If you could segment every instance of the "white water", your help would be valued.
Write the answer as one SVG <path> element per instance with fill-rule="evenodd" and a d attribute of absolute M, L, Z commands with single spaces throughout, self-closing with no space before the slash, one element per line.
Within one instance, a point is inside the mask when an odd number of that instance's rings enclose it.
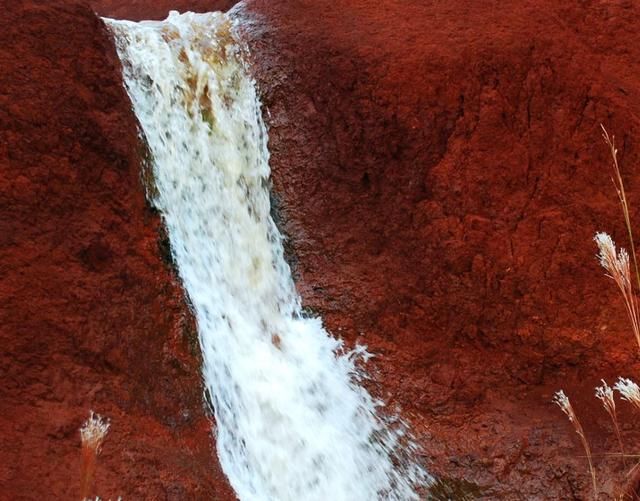
<path fill-rule="evenodd" d="M 153 201 L 164 217 L 179 272 L 194 308 L 202 350 L 204 382 L 214 400 L 218 458 L 240 500 L 267 500 L 369 501 L 377 499 L 418 499 L 415 488 L 430 481 L 426 472 L 411 459 L 415 448 L 399 428 L 378 417 L 377 403 L 359 383 L 361 376 L 354 364 L 355 353 L 345 354 L 341 342 L 327 334 L 318 318 L 303 318 L 289 268 L 283 257 L 282 239 L 270 215 L 268 155 L 265 130 L 254 83 L 247 73 L 229 18 L 223 14 L 171 14 L 166 21 L 137 23 L 109 20 L 123 64 L 125 83 L 151 153 L 155 183 Z"/>

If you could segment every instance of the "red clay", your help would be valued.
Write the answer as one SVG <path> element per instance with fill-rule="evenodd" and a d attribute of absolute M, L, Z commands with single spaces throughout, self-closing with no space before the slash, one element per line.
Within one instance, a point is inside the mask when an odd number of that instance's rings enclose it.
<path fill-rule="evenodd" d="M 100 15 L 117 19 L 140 20 L 150 19 L 159 20 L 165 19 L 171 10 L 201 12 L 226 11 L 238 2 L 236 0 L 89 0 L 89 2 Z"/>
<path fill-rule="evenodd" d="M 92 495 L 133 500 L 233 499 L 232 493 L 214 459 L 209 421 L 203 409 L 197 338 L 174 273 L 160 259 L 158 217 L 146 206 L 141 183 L 135 120 L 122 85 L 118 59 L 102 23 L 86 5 L 58 1 L 3 1 L 0 23 L 0 269 L 0 482 L 0 500 L 80 499 L 80 426 L 92 409 L 112 420 L 98 463 Z"/>
<path fill-rule="evenodd" d="M 275 188 L 295 263 L 299 287 L 308 305 L 319 311 L 332 331 L 350 341 L 367 344 L 378 357 L 370 364 L 381 394 L 410 418 L 436 473 L 478 482 L 491 499 L 583 499 L 590 496 L 586 465 L 577 437 L 558 408 L 550 403 L 553 393 L 562 387 L 569 394 L 593 444 L 603 489 L 611 494 L 625 482 L 621 462 L 601 455 L 618 451 L 608 418 L 592 394 L 601 377 L 638 376 L 637 349 L 615 287 L 598 267 L 592 237 L 597 230 L 609 230 L 620 243 L 628 247 L 610 175 L 610 162 L 598 128 L 601 122 L 618 135 L 620 154 L 636 222 L 640 224 L 640 178 L 634 174 L 640 155 L 640 46 L 634 41 L 640 29 L 640 8 L 635 2 L 505 2 L 356 0 L 282 2 L 248 1 L 248 14 L 259 14 L 257 28 L 248 34 L 269 123 Z M 637 436 L 628 428 L 624 433 L 629 450 L 636 450 Z M 628 405 L 620 404 L 623 422 L 632 421 Z"/>
<path fill-rule="evenodd" d="M 320 312 L 331 330 L 351 343 L 364 343 L 378 356 L 368 366 L 375 378 L 373 389 L 410 420 L 435 473 L 478 483 L 489 499 L 588 499 L 590 483 L 577 437 L 550 397 L 560 387 L 568 393 L 593 445 L 604 500 L 611 497 L 626 482 L 621 461 L 601 454 L 618 450 L 608 419 L 592 392 L 601 377 L 638 376 L 637 350 L 616 290 L 598 267 L 592 237 L 596 230 L 607 230 L 626 247 L 625 234 L 610 177 L 609 157 L 599 135 L 600 121 L 619 136 L 620 156 L 632 205 L 640 209 L 640 178 L 633 173 L 639 162 L 640 114 L 640 7 L 632 1 L 534 2 L 387 0 L 248 0 L 242 14 L 256 20 L 246 32 L 269 126 L 275 191 L 298 285 L 306 304 Z M 201 412 L 196 358 L 189 351 L 180 315 L 185 311 L 171 273 L 158 261 L 156 217 L 148 213 L 138 189 L 134 122 L 118 79 L 117 62 L 99 23 L 83 7 L 61 7 L 57 1 L 22 12 L 21 1 L 3 8 L 0 83 L 0 141 L 2 215 L 0 236 L 3 356 L 1 482 L 15 498 L 71 496 L 80 455 L 77 429 L 90 406 L 114 419 L 97 476 L 100 495 L 151 499 L 230 499 L 208 448 L 207 424 Z M 100 14 L 132 18 L 165 17 L 165 3 L 102 1 L 91 4 Z M 628 405 L 619 404 L 628 452 L 639 442 Z M 216 2 L 179 0 L 172 4 L 179 10 L 209 10 Z"/>

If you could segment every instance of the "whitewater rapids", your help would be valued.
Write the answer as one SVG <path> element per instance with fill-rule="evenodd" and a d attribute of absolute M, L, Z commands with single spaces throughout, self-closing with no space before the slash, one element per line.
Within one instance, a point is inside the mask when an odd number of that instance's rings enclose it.
<path fill-rule="evenodd" d="M 203 382 L 212 397 L 216 424 L 215 432 L 220 463 L 240 499 L 262 501 L 357 501 L 414 499 L 431 478 L 414 459 L 414 446 L 401 428 L 379 414 L 381 403 L 373 399 L 360 383 L 362 376 L 354 361 L 357 353 L 346 353 L 341 342 L 325 331 L 319 318 L 305 318 L 283 252 L 282 239 L 270 215 L 269 180 L 269 157 L 266 132 L 254 81 L 250 78 L 231 18 L 224 14 L 172 14 L 165 21 L 137 23 L 105 19 L 113 33 L 123 66 L 125 84 L 150 152 L 154 184 L 148 190 L 167 227 L 173 255 L 196 317 L 203 358 Z"/>

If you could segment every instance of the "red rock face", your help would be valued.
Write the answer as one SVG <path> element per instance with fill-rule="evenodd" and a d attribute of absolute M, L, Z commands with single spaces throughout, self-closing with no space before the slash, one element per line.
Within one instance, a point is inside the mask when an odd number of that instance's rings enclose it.
<path fill-rule="evenodd" d="M 633 170 L 639 159 L 640 118 L 639 7 L 633 2 L 532 3 L 504 6 L 504 2 L 356 0 L 306 1 L 249 0 L 242 12 L 257 21 L 246 32 L 269 123 L 275 193 L 298 285 L 306 304 L 320 312 L 331 330 L 351 344 L 366 343 L 377 356 L 368 366 L 375 379 L 372 389 L 410 420 L 435 473 L 476 482 L 490 499 L 584 499 L 590 496 L 586 465 L 575 434 L 551 399 L 554 390 L 566 389 L 592 443 L 602 490 L 614 494 L 626 480 L 620 460 L 601 455 L 617 451 L 609 420 L 592 394 L 601 377 L 638 376 L 637 350 L 617 292 L 598 267 L 592 237 L 596 230 L 607 230 L 626 247 L 625 234 L 610 177 L 610 163 L 599 133 L 600 121 L 617 134 L 625 178 L 633 207 L 640 207 L 640 180 Z M 119 80 L 117 61 L 99 22 L 84 8 L 49 1 L 45 7 L 16 2 L 6 8 L 0 31 L 0 113 L 1 205 L 0 218 L 2 356 L 0 482 L 14 498 L 73 496 L 79 455 L 77 430 L 89 407 L 112 417 L 113 425 L 98 466 L 97 494 L 138 499 L 232 499 L 212 460 L 192 335 L 174 276 L 158 259 L 157 218 L 146 209 L 139 185 L 134 121 Z M 91 3 L 101 15 L 135 18 L 163 18 L 170 3 L 101 1 Z M 629 407 L 619 404 L 628 451 L 640 442 Z M 210 10 L 233 3 L 179 0 L 170 4 L 178 10 Z"/>
<path fill-rule="evenodd" d="M 601 454 L 618 452 L 609 421 L 592 391 L 601 378 L 638 374 L 637 348 L 614 284 L 606 279 L 595 258 L 594 232 L 605 229 L 628 247 L 613 185 L 607 150 L 600 137 L 600 122 L 618 135 L 620 155 L 634 209 L 633 220 L 640 224 L 640 185 L 634 170 L 639 163 L 640 113 L 640 49 L 632 40 L 639 28 L 637 4 L 630 2 L 586 2 L 574 5 L 543 1 L 520 5 L 491 2 L 443 2 L 347 1 L 279 2 L 256 0 L 248 2 L 247 15 L 259 14 L 257 27 L 248 33 L 270 128 L 273 175 L 300 289 L 308 305 L 319 311 L 332 331 L 353 343 L 365 343 L 377 356 L 369 366 L 377 381 L 375 389 L 411 419 L 436 473 L 477 481 L 491 499 L 565 499 L 590 497 L 587 466 L 574 431 L 550 398 L 562 387 L 572 399 L 593 446 L 604 490 L 612 491 L 625 480 L 620 459 L 605 459 Z M 639 442 L 631 429 L 624 438 L 630 448 Z M 626 424 L 633 420 L 629 407 L 620 403 Z"/>
<path fill-rule="evenodd" d="M 139 20 L 149 19 L 160 20 L 166 18 L 170 10 L 176 10 L 180 12 L 190 11 L 201 12 L 226 11 L 238 2 L 235 0 L 125 0 L 90 0 L 89 2 L 96 11 L 102 16 L 118 19 Z"/>
<path fill-rule="evenodd" d="M 141 181 L 135 120 L 121 82 L 119 62 L 102 22 L 86 7 L 69 2 L 4 2 L 0 19 L 0 128 L 0 374 L 0 499 L 80 499 L 80 439 L 78 430 L 92 408 L 112 421 L 97 467 L 93 496 L 129 499 L 234 499 L 215 461 L 209 422 L 203 410 L 197 338 L 174 273 L 160 258 L 159 219 L 145 203 Z"/>

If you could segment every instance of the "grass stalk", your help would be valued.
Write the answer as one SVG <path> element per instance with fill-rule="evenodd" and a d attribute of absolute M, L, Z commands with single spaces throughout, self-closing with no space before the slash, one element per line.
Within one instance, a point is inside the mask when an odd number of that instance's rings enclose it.
<path fill-rule="evenodd" d="M 602 379 L 602 386 L 596 387 L 595 392 L 596 397 L 601 400 L 602 403 L 605 410 L 610 417 L 612 421 L 614 429 L 619 445 L 624 466 L 626 467 L 626 460 L 623 442 L 617 418 L 616 407 L 613 389 Z"/>
<path fill-rule="evenodd" d="M 593 491 L 594 501 L 598 499 L 597 481 L 595 469 L 593 465 L 591 450 L 583 429 L 576 415 L 568 398 L 562 389 L 554 394 L 553 402 L 557 404 L 565 414 L 573 425 L 576 432 L 579 436 L 588 461 L 589 471 L 591 476 Z"/>
<path fill-rule="evenodd" d="M 632 229 L 630 218 L 628 201 L 626 195 L 625 189 L 617 156 L 618 151 L 615 145 L 615 136 L 609 135 L 605 127 L 601 124 L 602 134 L 606 144 L 609 148 L 613 163 L 614 176 L 612 179 L 621 205 L 630 242 L 631 253 L 633 258 L 637 284 L 640 290 L 640 272 L 638 266 Z"/>
<path fill-rule="evenodd" d="M 90 416 L 80 429 L 82 447 L 81 452 L 81 500 L 88 499 L 96 467 L 97 458 L 101 451 L 102 444 L 108 431 L 110 425 L 109 421 L 91 411 Z"/>
<path fill-rule="evenodd" d="M 616 283 L 624 299 L 625 305 L 638 346 L 640 347 L 640 319 L 637 299 L 634 293 L 630 267 L 629 256 L 625 249 L 622 249 L 618 252 L 613 241 L 609 235 L 605 233 L 597 233 L 595 238 L 599 251 L 598 257 L 601 265 L 607 272 L 609 277 Z"/>

